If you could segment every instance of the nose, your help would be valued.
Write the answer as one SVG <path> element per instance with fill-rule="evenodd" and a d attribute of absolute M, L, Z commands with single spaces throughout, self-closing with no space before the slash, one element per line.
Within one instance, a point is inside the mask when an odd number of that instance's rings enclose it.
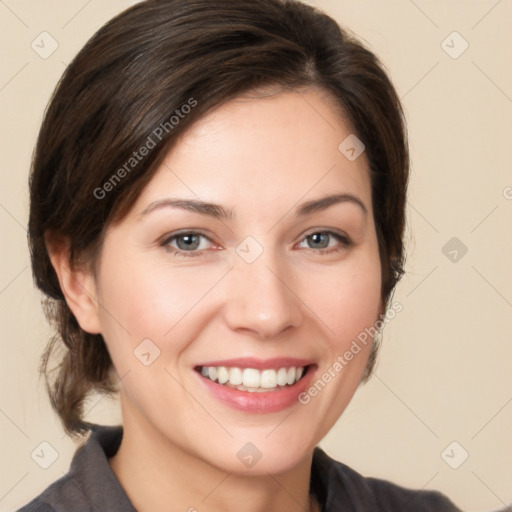
<path fill-rule="evenodd" d="M 301 299 L 294 293 L 294 283 L 290 273 L 283 263 L 279 264 L 276 257 L 272 257 L 270 250 L 266 250 L 254 261 L 250 264 L 237 256 L 230 277 L 225 306 L 225 319 L 231 329 L 241 332 L 245 331 L 256 335 L 262 338 L 271 338 L 277 336 L 286 329 L 299 326 L 302 321 Z"/>

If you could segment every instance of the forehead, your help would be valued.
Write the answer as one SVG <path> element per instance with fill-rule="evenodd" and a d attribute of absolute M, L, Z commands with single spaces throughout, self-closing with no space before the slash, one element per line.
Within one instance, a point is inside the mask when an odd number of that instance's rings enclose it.
<path fill-rule="evenodd" d="M 344 141 L 354 136 L 353 128 L 330 95 L 316 88 L 299 91 L 247 94 L 227 102 L 209 113 L 189 128 L 176 142 L 167 155 L 164 162 L 143 191 L 137 203 L 139 210 L 147 203 L 175 194 L 181 197 L 200 198 L 261 212 L 262 208 L 274 209 L 280 205 L 291 206 L 302 198 L 335 191 L 357 194 L 371 210 L 371 191 L 368 164 L 364 152 L 355 160 L 347 158 Z"/>

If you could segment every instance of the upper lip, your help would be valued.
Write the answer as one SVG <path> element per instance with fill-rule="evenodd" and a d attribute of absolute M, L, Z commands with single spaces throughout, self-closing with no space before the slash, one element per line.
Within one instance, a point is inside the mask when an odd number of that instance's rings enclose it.
<path fill-rule="evenodd" d="M 228 367 L 251 368 L 260 370 L 269 369 L 274 369 L 294 367 L 304 367 L 314 364 L 312 360 L 289 357 L 283 357 L 267 359 L 262 359 L 251 357 L 243 357 L 234 359 L 209 361 L 196 365 L 196 367 Z"/>

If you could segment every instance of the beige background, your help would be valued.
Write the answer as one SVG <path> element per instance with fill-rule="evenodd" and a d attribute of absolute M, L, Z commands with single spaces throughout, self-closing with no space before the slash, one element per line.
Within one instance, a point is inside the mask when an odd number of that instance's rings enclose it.
<path fill-rule="evenodd" d="M 386 327 L 380 360 L 372 381 L 360 389 L 337 425 L 321 443 L 330 454 L 364 474 L 385 478 L 408 487 L 442 490 L 467 512 L 496 510 L 512 502 L 512 340 L 510 327 L 512 316 L 512 166 L 512 71 L 511 0 L 453 1 L 416 0 L 370 1 L 319 0 L 308 2 L 322 8 L 365 40 L 385 63 L 402 97 L 408 117 L 413 164 L 408 216 L 408 272 L 395 295 L 405 309 Z M 66 64 L 100 25 L 133 2 L 89 0 L 2 0 L 0 4 L 2 66 L 0 72 L 1 138 L 2 143 L 0 213 L 2 247 L 0 281 L 1 357 L 0 443 L 1 447 L 0 512 L 18 508 L 67 471 L 75 446 L 64 434 L 50 407 L 36 370 L 41 352 L 49 334 L 31 278 L 25 228 L 28 214 L 27 179 L 30 157 L 45 105 Z M 101 423 L 119 423 L 117 404 L 95 398 L 90 402 L 89 420 Z M 48 31 L 60 46 L 51 56 L 43 60 L 30 46 L 42 31 Z M 44 440 L 58 452 L 58 459 L 44 470 L 30 456 Z M 454 236 L 469 249 L 453 263 L 441 249 Z M 457 469 L 452 469 L 440 455 L 453 440 L 459 444 L 444 457 L 454 466 L 466 450 L 470 457 Z M 451 34 L 456 30 L 470 46 L 457 58 L 450 57 L 463 48 L 463 40 Z"/>

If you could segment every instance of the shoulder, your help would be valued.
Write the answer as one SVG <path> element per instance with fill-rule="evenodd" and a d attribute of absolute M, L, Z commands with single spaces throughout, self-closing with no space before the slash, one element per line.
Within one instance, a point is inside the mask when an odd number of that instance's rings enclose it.
<path fill-rule="evenodd" d="M 461 512 L 461 510 L 447 497 L 438 491 L 405 488 L 397 485 L 390 482 L 374 478 L 365 478 L 366 481 L 377 499 L 382 510 L 391 510 L 391 508 L 402 511 L 427 512 Z"/>
<path fill-rule="evenodd" d="M 68 512 L 72 511 L 95 512 L 99 510 L 113 512 L 135 512 L 134 508 L 119 482 L 110 468 L 108 460 L 118 449 L 122 436 L 122 427 L 93 425 L 88 439 L 75 451 L 69 472 L 51 484 L 41 493 L 16 512 Z"/>
<path fill-rule="evenodd" d="M 329 457 L 322 449 L 316 448 L 314 454 L 312 470 L 312 484 L 320 499 L 325 505 L 325 512 L 337 511 L 340 506 L 352 506 L 353 511 L 419 512 L 462 512 L 456 505 L 440 492 L 406 488 L 385 480 L 369 477 L 365 477 L 346 465 Z"/>
<path fill-rule="evenodd" d="M 56 480 L 48 486 L 38 495 L 16 512 L 61 512 L 65 509 L 62 507 L 75 506 L 82 506 L 83 496 L 80 490 L 80 486 L 79 482 L 75 482 L 75 478 L 71 470 L 67 474 Z M 75 453 L 75 457 L 80 450 L 79 448 Z"/>
<path fill-rule="evenodd" d="M 36 497 L 31 501 L 15 512 L 57 512 L 58 510 L 51 505 L 42 501 L 40 497 Z"/>

